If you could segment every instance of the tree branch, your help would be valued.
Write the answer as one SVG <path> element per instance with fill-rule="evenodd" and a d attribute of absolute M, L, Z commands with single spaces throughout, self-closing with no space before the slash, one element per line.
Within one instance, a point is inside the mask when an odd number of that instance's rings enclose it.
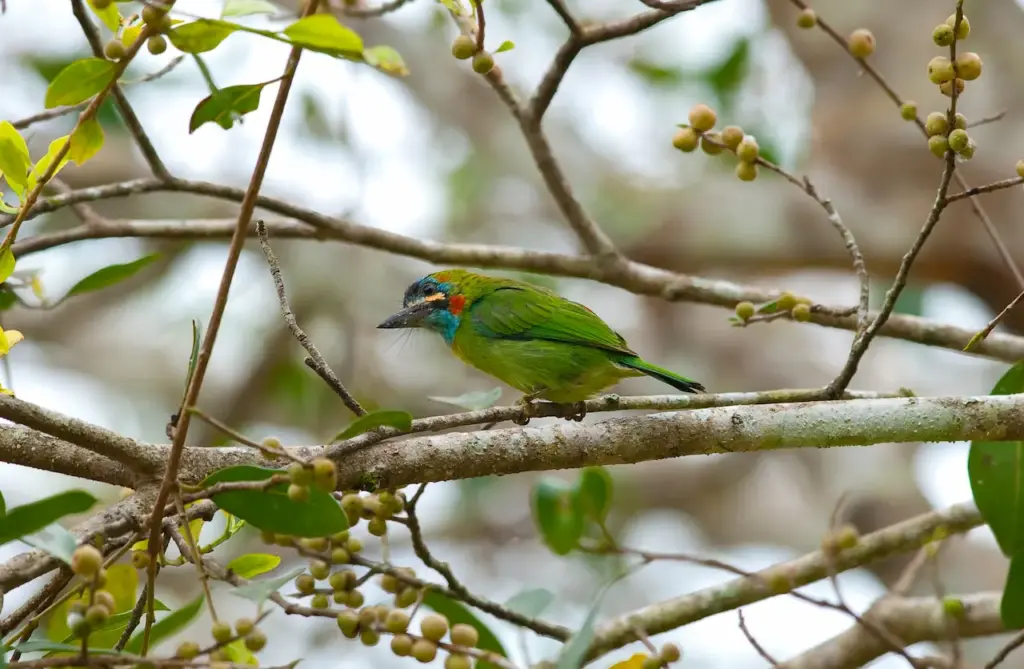
<path fill-rule="evenodd" d="M 90 480 L 128 487 L 135 486 L 137 477 L 127 467 L 104 457 L 96 457 L 95 453 L 39 431 L 24 427 L 4 425 L 0 427 L 0 461 Z"/>

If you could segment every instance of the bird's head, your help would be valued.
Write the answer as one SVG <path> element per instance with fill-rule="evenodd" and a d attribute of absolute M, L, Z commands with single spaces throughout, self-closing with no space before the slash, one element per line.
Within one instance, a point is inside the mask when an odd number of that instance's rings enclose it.
<path fill-rule="evenodd" d="M 385 320 L 376 327 L 383 329 L 425 328 L 440 333 L 450 345 L 460 321 L 460 317 L 467 305 L 467 298 L 462 288 L 463 281 L 469 273 L 459 270 L 447 270 L 428 275 L 412 283 L 405 292 L 402 309 Z"/>

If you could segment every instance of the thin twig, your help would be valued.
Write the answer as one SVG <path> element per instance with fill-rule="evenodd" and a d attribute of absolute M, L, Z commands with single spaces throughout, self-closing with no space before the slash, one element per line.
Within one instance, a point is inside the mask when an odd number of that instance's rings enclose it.
<path fill-rule="evenodd" d="M 331 387 L 339 396 L 348 409 L 358 416 L 366 415 L 366 411 L 337 378 L 316 347 L 298 324 L 289 304 L 283 280 L 279 263 L 270 245 L 266 225 L 261 221 L 256 221 L 256 227 L 262 249 L 268 263 L 279 301 L 280 307 L 286 323 L 295 338 L 308 353 L 314 364 L 310 365 Z"/>
<path fill-rule="evenodd" d="M 1024 184 L 1024 177 L 1017 176 L 998 181 L 981 186 L 973 187 L 963 191 L 950 195 L 945 199 L 948 204 L 959 200 L 973 197 L 980 194 L 989 193 L 1017 186 Z"/>
<path fill-rule="evenodd" d="M 1022 290 L 1015 298 L 980 331 L 973 337 L 964 348 L 964 352 L 968 352 L 972 349 L 981 341 L 988 337 L 1003 318 L 1011 311 L 1018 306 L 1021 301 L 1024 300 L 1024 290 Z"/>
<path fill-rule="evenodd" d="M 744 636 L 760 657 L 769 663 L 773 667 L 778 667 L 779 663 L 768 651 L 763 648 L 750 631 L 747 626 L 742 609 L 737 609 L 738 619 L 738 624 L 740 629 Z"/>
<path fill-rule="evenodd" d="M 217 419 L 204 412 L 196 407 L 190 407 L 185 410 L 191 411 L 199 418 L 235 441 L 239 443 L 256 449 L 271 459 L 282 457 L 292 462 L 304 463 L 303 459 L 295 456 L 283 448 L 273 448 L 247 438 L 239 432 Z"/>

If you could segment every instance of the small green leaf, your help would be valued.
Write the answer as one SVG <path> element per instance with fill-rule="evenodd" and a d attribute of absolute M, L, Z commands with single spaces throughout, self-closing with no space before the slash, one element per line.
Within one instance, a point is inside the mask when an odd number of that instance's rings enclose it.
<path fill-rule="evenodd" d="M 168 32 L 168 37 L 173 45 L 182 52 L 194 54 L 210 51 L 217 47 L 224 39 L 240 28 L 229 22 L 213 19 L 199 19 L 194 21 L 180 25 Z"/>
<path fill-rule="evenodd" d="M 200 595 L 180 609 L 174 611 L 153 625 L 151 629 L 149 647 L 154 648 L 161 642 L 183 629 L 199 615 L 204 603 L 204 594 Z M 136 654 L 140 653 L 143 645 L 144 630 L 140 629 L 129 640 L 125 647 L 127 653 Z"/>
<path fill-rule="evenodd" d="M 344 430 L 335 436 L 332 442 L 341 441 L 352 438 L 366 432 L 382 427 L 391 427 L 401 431 L 407 431 L 411 429 L 412 417 L 410 413 L 394 410 L 382 410 L 369 413 L 356 419 Z"/>
<path fill-rule="evenodd" d="M 92 11 L 111 32 L 116 32 L 120 26 L 121 16 L 116 2 L 109 2 L 104 9 L 97 9 L 93 0 L 87 0 L 88 5 Z"/>
<path fill-rule="evenodd" d="M 610 580 L 602 587 L 595 597 L 590 610 L 582 626 L 565 644 L 558 658 L 556 669 L 579 669 L 582 665 L 583 661 L 594 635 L 594 627 L 601 603 L 611 587 L 628 572 L 623 572 Z"/>
<path fill-rule="evenodd" d="M 283 33 L 294 44 L 308 49 L 333 55 L 348 54 L 360 54 L 363 50 L 362 38 L 354 31 L 344 26 L 331 14 L 314 14 L 302 18 L 285 28 Z"/>
<path fill-rule="evenodd" d="M 82 123 L 71 135 L 69 157 L 77 165 L 81 165 L 95 155 L 102 147 L 104 143 L 104 134 L 101 124 L 93 118 Z"/>
<path fill-rule="evenodd" d="M 446 617 L 451 625 L 460 624 L 466 624 L 475 628 L 479 634 L 479 641 L 477 648 L 495 653 L 503 657 L 508 657 L 507 653 L 494 633 L 467 608 L 459 602 L 451 599 L 432 590 L 426 590 L 423 599 L 423 605 Z M 495 665 L 479 659 L 475 666 L 479 669 L 494 669 Z"/>
<path fill-rule="evenodd" d="M 1013 558 L 1024 553 L 1024 442 L 973 441 L 968 452 L 968 473 L 974 500 L 982 516 L 991 529 L 1004 556 Z M 992 395 L 1004 395 L 1024 392 L 1024 360 L 1013 365 L 1002 377 L 993 388 Z"/>
<path fill-rule="evenodd" d="M 89 510 L 97 500 L 92 494 L 81 490 L 71 490 L 48 497 L 41 500 L 9 509 L 6 515 L 0 519 L 0 545 L 7 543 L 38 531 L 68 515 L 82 513 Z"/>
<path fill-rule="evenodd" d="M 0 283 L 6 281 L 14 271 L 16 262 L 13 252 L 10 247 L 5 247 L 0 252 Z"/>
<path fill-rule="evenodd" d="M 287 573 L 277 577 L 258 581 L 254 581 L 245 585 L 234 588 L 228 591 L 235 595 L 260 604 L 297 576 L 305 571 L 305 566 L 300 566 L 295 568 Z"/>
<path fill-rule="evenodd" d="M 573 487 L 558 479 L 552 478 L 543 478 L 534 485 L 532 499 L 532 508 L 534 519 L 542 538 L 552 551 L 558 555 L 564 555 L 576 548 L 584 530 L 584 515 Z"/>
<path fill-rule="evenodd" d="M 402 57 L 396 50 L 389 46 L 383 45 L 379 45 L 363 50 L 363 56 L 366 63 L 386 73 L 398 76 L 407 76 L 409 71 Z"/>
<path fill-rule="evenodd" d="M 260 530 L 303 537 L 322 537 L 348 529 L 347 517 L 333 496 L 314 486 L 310 487 L 310 500 L 303 502 L 294 502 L 287 497 L 287 483 L 279 483 L 266 490 L 234 490 L 214 495 L 212 499 L 218 507 L 246 521 Z M 238 465 L 217 471 L 205 479 L 202 484 L 205 488 L 223 482 L 262 481 L 285 472 L 246 465 Z"/>
<path fill-rule="evenodd" d="M 238 17 L 259 14 L 267 14 L 271 15 L 279 13 L 280 9 L 277 6 L 266 0 L 227 0 L 224 5 L 221 16 L 222 18 L 233 17 Z"/>
<path fill-rule="evenodd" d="M 504 604 L 504 608 L 528 617 L 535 617 L 539 615 L 550 606 L 555 597 L 553 593 L 543 588 L 536 588 L 521 591 L 509 599 Z"/>
<path fill-rule="evenodd" d="M 266 84 L 259 84 L 230 86 L 219 90 L 200 101 L 195 108 L 189 122 L 189 133 L 193 132 L 205 123 L 214 122 L 226 130 L 233 126 L 236 118 L 255 111 L 260 103 L 261 92 Z"/>
<path fill-rule="evenodd" d="M 21 197 L 27 184 L 28 173 L 32 163 L 28 148 L 24 139 L 11 123 L 4 121 L 0 121 L 0 171 L 15 194 Z"/>
<path fill-rule="evenodd" d="M 1004 626 L 1008 629 L 1019 629 L 1024 628 L 1024 553 L 1011 558 L 1006 582 L 1000 605 L 1000 616 Z"/>
<path fill-rule="evenodd" d="M 427 398 L 431 400 L 460 407 L 470 411 L 475 411 L 485 409 L 491 407 L 500 398 L 502 391 L 500 387 L 496 387 L 488 391 L 478 391 L 468 392 L 456 397 L 432 396 Z"/>
<path fill-rule="evenodd" d="M 102 268 L 82 279 L 72 287 L 64 299 L 78 295 L 103 289 L 109 287 L 129 278 L 156 259 L 160 255 L 155 253 L 140 258 L 129 263 L 112 265 Z"/>
<path fill-rule="evenodd" d="M 102 58 L 85 58 L 71 63 L 58 74 L 49 85 L 45 97 L 45 107 L 49 109 L 61 106 L 78 104 L 93 97 L 105 89 L 115 78 L 117 65 L 113 62 Z"/>
<path fill-rule="evenodd" d="M 613 490 L 613 481 L 609 473 L 602 467 L 589 467 L 582 470 L 576 484 L 576 488 L 580 506 L 584 514 L 599 525 L 604 523 L 611 506 Z"/>
<path fill-rule="evenodd" d="M 34 533 L 20 538 L 23 542 L 33 547 L 44 551 L 67 564 L 71 563 L 72 555 L 77 546 L 77 540 L 70 532 L 60 525 L 53 524 Z"/>
<path fill-rule="evenodd" d="M 659 64 L 641 57 L 634 57 L 627 62 L 627 67 L 635 74 L 651 86 L 668 87 L 678 87 L 686 81 L 686 73 L 680 67 Z"/>
<path fill-rule="evenodd" d="M 269 554 L 261 554 L 256 553 L 239 556 L 228 563 L 227 568 L 239 576 L 246 579 L 251 579 L 274 569 L 280 564 L 281 560 L 280 556 Z"/>
<path fill-rule="evenodd" d="M 46 175 L 54 161 L 63 153 L 51 177 L 55 177 L 66 165 L 70 161 L 69 150 L 65 150 L 65 147 L 68 143 L 70 137 L 66 135 L 54 139 L 49 145 L 47 153 L 38 161 L 29 173 L 27 187 L 34 190 L 42 176 Z"/>
<path fill-rule="evenodd" d="M 245 647 L 243 639 L 238 639 L 221 648 L 227 656 L 226 659 L 230 662 L 236 664 L 243 664 L 259 666 L 257 658 Z"/>
<path fill-rule="evenodd" d="M 499 46 L 494 53 L 500 53 L 504 52 L 509 51 L 515 48 L 515 44 L 509 40 L 504 40 Z"/>

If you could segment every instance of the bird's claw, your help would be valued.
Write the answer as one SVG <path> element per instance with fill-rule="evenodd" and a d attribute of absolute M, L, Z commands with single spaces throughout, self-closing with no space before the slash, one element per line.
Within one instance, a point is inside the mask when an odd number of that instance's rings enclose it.
<path fill-rule="evenodd" d="M 523 426 L 527 425 L 535 413 L 535 408 L 532 401 L 534 397 L 530 395 L 523 396 L 517 403 L 522 407 L 521 415 L 512 419 L 512 422 L 518 425 Z"/>
<path fill-rule="evenodd" d="M 565 420 L 570 421 L 581 422 L 587 413 L 586 402 L 584 401 L 571 403 L 572 412 L 562 416 Z"/>

